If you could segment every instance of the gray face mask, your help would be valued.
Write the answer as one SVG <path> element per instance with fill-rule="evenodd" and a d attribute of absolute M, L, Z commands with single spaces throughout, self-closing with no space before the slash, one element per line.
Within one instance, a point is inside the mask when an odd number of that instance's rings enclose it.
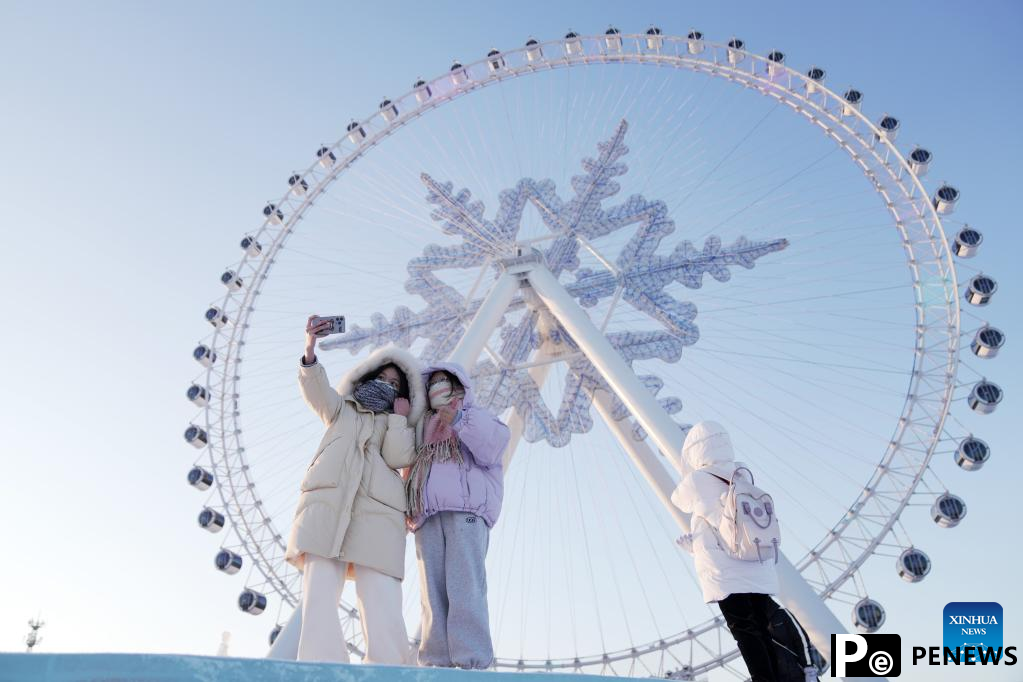
<path fill-rule="evenodd" d="M 397 390 L 387 382 L 377 379 L 362 383 L 356 387 L 353 393 L 356 400 L 364 407 L 374 412 L 385 412 L 391 410 L 397 395 Z"/>

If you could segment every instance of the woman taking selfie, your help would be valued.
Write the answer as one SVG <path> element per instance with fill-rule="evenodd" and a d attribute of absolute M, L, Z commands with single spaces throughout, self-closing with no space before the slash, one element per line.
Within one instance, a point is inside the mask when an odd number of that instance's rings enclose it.
<path fill-rule="evenodd" d="M 348 662 L 349 657 L 338 614 L 338 605 L 346 578 L 354 578 L 366 647 L 365 663 L 406 664 L 409 650 L 403 615 L 401 584 L 404 574 L 406 496 L 404 484 L 397 470 L 411 465 L 415 456 L 415 427 L 426 406 L 417 360 L 409 352 L 393 347 L 380 349 L 350 370 L 335 389 L 330 386 L 324 369 L 315 356 L 316 340 L 328 332 L 331 322 L 313 316 L 307 321 L 305 353 L 300 362 L 299 383 L 306 402 L 327 428 L 304 476 L 285 558 L 303 572 L 302 601 L 272 646 L 268 657 L 294 660 Z"/>

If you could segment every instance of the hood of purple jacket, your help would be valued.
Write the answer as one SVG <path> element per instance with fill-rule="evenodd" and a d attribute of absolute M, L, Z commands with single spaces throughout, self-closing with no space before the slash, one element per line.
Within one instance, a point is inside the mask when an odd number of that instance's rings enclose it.
<path fill-rule="evenodd" d="M 463 409 L 467 409 L 475 405 L 473 386 L 473 381 L 462 365 L 450 362 L 438 362 L 425 368 L 421 371 L 424 388 L 427 383 L 430 375 L 434 372 L 439 371 L 445 371 L 455 376 L 465 389 L 465 394 L 462 400 L 462 405 Z M 429 409 L 428 403 L 426 408 Z"/>

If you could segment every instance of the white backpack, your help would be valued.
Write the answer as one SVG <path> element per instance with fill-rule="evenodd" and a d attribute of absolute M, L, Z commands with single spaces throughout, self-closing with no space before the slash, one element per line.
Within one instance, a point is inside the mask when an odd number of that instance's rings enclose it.
<path fill-rule="evenodd" d="M 776 564 L 779 558 L 780 529 L 772 497 L 754 485 L 752 473 L 747 467 L 739 467 L 733 472 L 730 482 L 719 476 L 715 476 L 728 484 L 728 491 L 721 495 L 723 510 L 722 519 L 717 530 L 723 549 L 734 558 L 745 561 L 763 562 L 772 558 Z M 749 475 L 749 481 L 737 474 L 744 469 Z"/>

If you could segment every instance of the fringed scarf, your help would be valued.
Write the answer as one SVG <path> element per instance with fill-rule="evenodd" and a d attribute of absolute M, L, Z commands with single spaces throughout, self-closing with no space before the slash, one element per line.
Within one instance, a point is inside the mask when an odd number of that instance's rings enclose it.
<path fill-rule="evenodd" d="M 450 381 L 440 381 L 429 387 L 429 401 L 431 408 L 424 417 L 425 426 L 422 443 L 417 447 L 417 456 L 411 468 L 407 484 L 407 494 L 409 505 L 409 517 L 414 518 L 423 512 L 424 507 L 423 496 L 433 463 L 455 461 L 460 467 L 463 463 L 458 438 L 451 426 L 438 414 L 438 409 L 457 411 L 465 391 L 454 392 Z"/>

